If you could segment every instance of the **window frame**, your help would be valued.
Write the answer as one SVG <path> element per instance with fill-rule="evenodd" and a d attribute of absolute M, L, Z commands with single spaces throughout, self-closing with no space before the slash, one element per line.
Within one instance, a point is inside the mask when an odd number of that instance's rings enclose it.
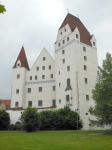
<path fill-rule="evenodd" d="M 37 76 L 35 76 L 35 80 L 37 80 Z"/>
<path fill-rule="evenodd" d="M 19 94 L 19 89 L 16 89 L 16 94 Z"/>
<path fill-rule="evenodd" d="M 38 106 L 43 106 L 43 101 L 42 100 L 38 100 Z M 41 101 L 41 105 L 40 103 Z"/>
<path fill-rule="evenodd" d="M 49 70 L 51 70 L 51 65 L 49 65 Z"/>
<path fill-rule="evenodd" d="M 67 42 L 70 40 L 68 35 L 67 40 Z"/>
<path fill-rule="evenodd" d="M 20 74 L 17 74 L 17 79 L 19 79 L 20 78 Z"/>
<path fill-rule="evenodd" d="M 53 86 L 53 91 L 55 91 L 55 86 Z"/>
<path fill-rule="evenodd" d="M 52 106 L 56 105 L 56 100 L 54 98 L 52 101 Z"/>
<path fill-rule="evenodd" d="M 39 67 L 36 67 L 36 71 L 39 71 Z"/>
<path fill-rule="evenodd" d="M 42 75 L 42 79 L 45 79 L 45 75 Z"/>
<path fill-rule="evenodd" d="M 69 95 L 66 95 L 66 102 L 69 102 L 70 100 L 70 99 Z"/>
<path fill-rule="evenodd" d="M 27 88 L 27 92 L 30 93 L 31 93 L 31 88 Z"/>
<path fill-rule="evenodd" d="M 83 46 L 83 52 L 86 52 L 86 47 Z"/>
<path fill-rule="evenodd" d="M 15 102 L 15 107 L 19 107 L 19 102 Z M 17 105 L 16 106 L 16 104 L 17 104 Z"/>
<path fill-rule="evenodd" d="M 71 86 L 70 85 L 70 78 L 68 78 L 67 81 L 67 87 Z"/>
<path fill-rule="evenodd" d="M 89 95 L 86 95 L 86 100 L 89 100 Z"/>
<path fill-rule="evenodd" d="M 84 65 L 84 70 L 87 71 L 87 67 L 88 66 Z"/>
<path fill-rule="evenodd" d="M 30 76 L 30 80 L 32 80 L 32 76 Z"/>
<path fill-rule="evenodd" d="M 67 66 L 67 71 L 70 71 L 70 66 Z"/>
<path fill-rule="evenodd" d="M 45 66 L 42 66 L 42 70 L 45 70 Z"/>
<path fill-rule="evenodd" d="M 50 78 L 53 78 L 53 74 L 50 74 Z"/>
<path fill-rule="evenodd" d="M 42 92 L 42 87 L 39 87 L 39 92 Z"/>
<path fill-rule="evenodd" d="M 43 57 L 43 61 L 47 60 L 46 59 L 46 57 Z"/>
<path fill-rule="evenodd" d="M 31 106 L 32 108 L 32 101 L 28 101 L 28 106 Z M 31 103 L 31 104 L 30 105 L 30 103 Z"/>

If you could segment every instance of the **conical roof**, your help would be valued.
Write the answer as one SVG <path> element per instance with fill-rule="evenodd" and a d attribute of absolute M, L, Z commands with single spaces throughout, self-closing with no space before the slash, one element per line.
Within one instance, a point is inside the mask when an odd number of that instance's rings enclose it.
<path fill-rule="evenodd" d="M 62 24 L 59 29 L 60 29 L 66 25 L 67 24 L 69 24 L 71 31 L 73 32 L 76 27 L 77 27 L 80 33 L 80 40 L 81 42 L 91 46 L 90 40 L 90 36 L 91 36 L 89 32 L 80 20 L 80 19 L 74 16 L 69 13 L 68 13 Z"/>
<path fill-rule="evenodd" d="M 21 62 L 21 67 L 24 67 L 29 70 L 29 66 L 27 60 L 25 52 L 24 47 L 22 47 L 18 57 L 13 68 L 17 68 L 16 65 L 18 60 L 22 61 Z"/>

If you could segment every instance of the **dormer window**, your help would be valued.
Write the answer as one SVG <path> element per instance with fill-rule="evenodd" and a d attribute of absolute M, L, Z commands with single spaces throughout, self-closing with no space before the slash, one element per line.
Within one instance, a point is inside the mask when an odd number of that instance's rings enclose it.
<path fill-rule="evenodd" d="M 65 44 L 65 40 L 63 40 L 63 44 Z"/>
<path fill-rule="evenodd" d="M 62 32 L 59 34 L 62 35 Z"/>
<path fill-rule="evenodd" d="M 19 62 L 18 65 L 19 66 L 20 66 Z"/>
<path fill-rule="evenodd" d="M 43 57 L 43 61 L 47 60 L 46 59 L 46 57 Z"/>
<path fill-rule="evenodd" d="M 78 39 L 78 34 L 76 34 L 76 38 Z"/>
<path fill-rule="evenodd" d="M 18 60 L 16 66 L 18 68 L 22 67 L 21 66 L 21 62 L 22 61 Z"/>
<path fill-rule="evenodd" d="M 60 47 L 60 45 L 62 44 L 58 43 L 58 47 Z"/>
<path fill-rule="evenodd" d="M 66 28 L 65 31 L 66 33 Z"/>
<path fill-rule="evenodd" d="M 69 37 L 67 37 L 67 41 L 69 41 Z"/>
<path fill-rule="evenodd" d="M 95 42 L 93 42 L 94 47 L 95 46 Z"/>

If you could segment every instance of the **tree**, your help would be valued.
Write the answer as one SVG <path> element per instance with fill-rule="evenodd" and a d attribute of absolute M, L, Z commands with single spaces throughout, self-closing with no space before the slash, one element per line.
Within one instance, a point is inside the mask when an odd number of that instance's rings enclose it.
<path fill-rule="evenodd" d="M 4 110 L 0 110 L 0 130 L 7 130 L 9 128 L 10 122 L 10 118 L 9 113 L 8 113 Z"/>
<path fill-rule="evenodd" d="M 96 122 L 93 120 L 89 120 L 94 124 L 98 122 L 99 123 L 102 125 L 107 125 L 112 123 L 112 59 L 111 54 L 107 53 L 106 55 L 106 59 L 104 60 L 103 61 L 102 67 L 98 66 L 97 77 L 97 81 L 95 87 L 92 91 L 93 95 L 93 99 L 95 102 L 95 106 L 93 109 L 92 105 L 89 110 L 90 114 L 91 114 L 97 117 L 97 121 Z"/>
<path fill-rule="evenodd" d="M 31 108 L 30 105 L 27 109 L 27 110 L 24 111 L 20 118 L 21 122 L 22 120 L 23 128 L 28 132 L 33 132 L 39 129 L 41 124 L 39 115 L 37 111 L 39 110 L 36 108 Z"/>
<path fill-rule="evenodd" d="M 5 6 L 4 6 L 0 4 L 0 13 L 4 13 L 6 11 Z"/>

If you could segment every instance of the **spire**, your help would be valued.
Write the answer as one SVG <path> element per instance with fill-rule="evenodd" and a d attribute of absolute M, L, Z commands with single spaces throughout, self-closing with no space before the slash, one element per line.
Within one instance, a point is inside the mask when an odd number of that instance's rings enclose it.
<path fill-rule="evenodd" d="M 20 61 L 21 62 L 21 66 L 19 67 L 24 67 L 29 70 L 29 66 L 27 60 L 25 52 L 23 45 L 21 49 L 21 50 L 17 59 L 13 68 L 17 68 L 17 62 Z"/>
<path fill-rule="evenodd" d="M 67 24 L 69 24 L 71 31 L 72 33 L 76 27 L 77 27 L 80 33 L 80 40 L 81 42 L 91 46 L 90 39 L 90 33 L 89 32 L 80 20 L 80 19 L 74 16 L 69 13 L 68 13 L 62 24 L 59 29 L 59 30 Z"/>

